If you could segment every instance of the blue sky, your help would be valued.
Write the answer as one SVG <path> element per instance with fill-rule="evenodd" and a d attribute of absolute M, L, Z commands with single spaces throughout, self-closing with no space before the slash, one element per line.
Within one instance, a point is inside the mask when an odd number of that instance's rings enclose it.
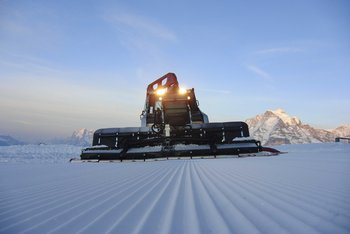
<path fill-rule="evenodd" d="M 95 128 L 107 127 L 140 126 L 139 115 L 143 107 L 147 84 L 171 70 L 177 74 L 180 84 L 189 88 L 194 87 L 202 110 L 208 114 L 211 121 L 223 121 L 244 120 L 270 109 L 282 108 L 291 115 L 300 117 L 303 122 L 319 128 L 334 128 L 350 121 L 350 2 L 338 0 L 254 1 L 87 1 L 17 1 L 1 0 L 0 7 L 0 133 L 12 135 L 21 139 L 34 142 L 48 138 L 68 136 L 77 128 Z"/>

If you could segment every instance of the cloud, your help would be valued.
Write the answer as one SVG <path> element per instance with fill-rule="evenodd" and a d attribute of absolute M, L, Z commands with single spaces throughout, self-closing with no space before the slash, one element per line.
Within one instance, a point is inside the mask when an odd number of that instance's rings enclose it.
<path fill-rule="evenodd" d="M 3 19 L 1 20 L 0 21 L 0 30 L 3 32 L 15 33 L 16 34 L 27 35 L 31 32 L 29 28 L 24 25 L 22 25 L 19 23 L 7 19 Z"/>
<path fill-rule="evenodd" d="M 205 92 L 207 92 L 221 94 L 229 94 L 232 93 L 228 90 L 212 89 L 206 89 L 198 88 L 197 90 Z"/>
<path fill-rule="evenodd" d="M 104 18 L 113 24 L 119 29 L 123 31 L 127 30 L 128 33 L 132 33 L 146 37 L 151 37 L 160 39 L 168 41 L 176 41 L 177 39 L 175 33 L 170 30 L 166 27 L 158 22 L 150 18 L 142 16 L 124 12 L 124 13 L 109 14 Z"/>
<path fill-rule="evenodd" d="M 246 65 L 246 68 L 254 73 L 258 76 L 266 81 L 270 81 L 272 80 L 272 76 L 267 72 L 260 68 L 254 65 Z"/>
<path fill-rule="evenodd" d="M 6 3 L 0 7 L 0 14 L 2 13 L 0 20 L 0 31 L 3 35 L 1 48 L 6 48 L 17 47 L 18 49 L 23 51 L 24 48 L 49 48 L 54 49 L 63 39 L 63 33 L 61 29 L 61 24 L 57 23 L 57 11 L 47 7 L 42 4 L 30 3 L 26 6 L 18 6 Z"/>
<path fill-rule="evenodd" d="M 21 71 L 27 71 L 31 73 L 31 74 L 36 73 L 36 74 L 41 73 L 46 73 L 44 74 L 50 73 L 51 76 L 53 73 L 57 74 L 61 74 L 62 72 L 56 67 L 51 63 L 48 61 L 34 56 L 30 56 L 12 53 L 5 53 L 7 52 L 1 51 L 4 52 L 0 57 L 0 68 L 8 68 L 14 71 L 14 70 L 18 72 Z"/>
<path fill-rule="evenodd" d="M 296 47 L 274 47 L 276 48 L 272 48 L 260 50 L 255 52 L 255 54 L 270 54 L 287 53 L 293 53 L 302 52 L 303 50 L 303 49 Z"/>

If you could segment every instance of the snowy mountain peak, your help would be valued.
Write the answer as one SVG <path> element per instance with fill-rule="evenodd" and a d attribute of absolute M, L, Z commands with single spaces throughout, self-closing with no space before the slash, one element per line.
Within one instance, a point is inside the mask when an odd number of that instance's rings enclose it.
<path fill-rule="evenodd" d="M 301 123 L 301 121 L 296 117 L 292 117 L 287 114 L 283 109 L 279 108 L 279 109 L 274 110 L 276 111 L 270 111 L 274 114 L 280 118 L 285 124 L 292 125 L 300 125 Z"/>
<path fill-rule="evenodd" d="M 335 137 L 333 133 L 325 130 L 312 128 L 311 126 L 304 124 L 296 117 L 291 117 L 282 109 L 278 109 L 273 111 L 268 111 L 253 118 L 246 120 L 249 127 L 250 133 L 251 136 L 260 141 L 264 145 L 292 144 L 309 143 L 316 143 L 334 141 Z"/>
<path fill-rule="evenodd" d="M 72 135 L 73 136 L 77 138 L 83 138 L 87 135 L 93 132 L 92 130 L 89 130 L 85 128 L 83 128 L 81 129 L 75 130 Z"/>
<path fill-rule="evenodd" d="M 78 145 L 91 145 L 94 131 L 87 129 L 83 128 L 81 129 L 75 130 L 72 135 L 70 141 L 71 144 Z"/>
<path fill-rule="evenodd" d="M 283 115 L 287 113 L 281 108 L 276 109 L 275 111 L 271 111 L 277 115 Z"/>

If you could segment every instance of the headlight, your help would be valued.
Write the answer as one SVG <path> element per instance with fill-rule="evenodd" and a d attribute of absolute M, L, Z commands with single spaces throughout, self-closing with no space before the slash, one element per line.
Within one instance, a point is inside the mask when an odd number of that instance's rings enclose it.
<path fill-rule="evenodd" d="M 179 94 L 183 95 L 187 93 L 187 89 L 183 88 L 180 87 L 178 91 L 179 93 Z"/>
<path fill-rule="evenodd" d="M 156 89 L 156 94 L 159 96 L 161 96 L 165 94 L 167 90 L 165 89 L 158 89 L 157 91 Z"/>

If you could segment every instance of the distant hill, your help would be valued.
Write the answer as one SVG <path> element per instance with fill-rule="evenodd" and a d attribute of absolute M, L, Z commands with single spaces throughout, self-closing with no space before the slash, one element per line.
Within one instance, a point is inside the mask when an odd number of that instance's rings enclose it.
<path fill-rule="evenodd" d="M 251 136 L 256 139 L 261 141 L 263 145 L 295 144 L 306 143 L 334 142 L 335 137 L 345 137 L 350 136 L 350 126 L 349 124 L 341 126 L 333 130 L 327 130 L 314 128 L 308 124 L 304 124 L 299 118 L 289 116 L 283 109 L 278 109 L 273 111 L 269 110 L 262 114 L 256 116 L 247 120 L 246 121 L 249 126 Z"/>
<path fill-rule="evenodd" d="M 0 135 L 0 146 L 5 146 L 16 145 L 20 145 L 24 144 L 24 143 L 10 136 L 6 135 Z"/>
<path fill-rule="evenodd" d="M 350 137 L 350 124 L 347 124 L 343 125 L 332 130 L 331 131 L 332 133 L 338 137 Z"/>
<path fill-rule="evenodd" d="M 69 144 L 76 145 L 87 146 L 91 146 L 92 144 L 93 135 L 94 131 L 92 130 L 87 129 L 83 128 L 84 129 L 81 129 L 74 131 L 72 135 L 69 140 Z"/>
<path fill-rule="evenodd" d="M 62 138 L 57 138 L 49 141 L 48 143 L 51 144 L 63 144 L 81 146 L 91 146 L 92 144 L 92 142 L 94 130 L 91 130 L 84 128 L 76 130 L 75 130 L 70 137 Z"/>

